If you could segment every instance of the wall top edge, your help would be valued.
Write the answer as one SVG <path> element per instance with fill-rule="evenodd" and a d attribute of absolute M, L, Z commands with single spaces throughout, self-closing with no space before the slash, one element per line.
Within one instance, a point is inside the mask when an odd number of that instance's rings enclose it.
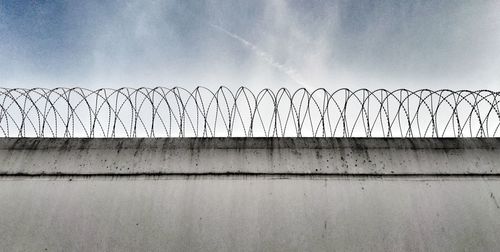
<path fill-rule="evenodd" d="M 0 150 L 43 150 L 47 149 L 68 150 L 103 149 L 214 149 L 341 149 L 345 148 L 352 149 L 500 149 L 500 138 L 292 138 L 252 138 L 238 137 L 230 138 L 222 137 L 220 138 L 0 138 Z"/>

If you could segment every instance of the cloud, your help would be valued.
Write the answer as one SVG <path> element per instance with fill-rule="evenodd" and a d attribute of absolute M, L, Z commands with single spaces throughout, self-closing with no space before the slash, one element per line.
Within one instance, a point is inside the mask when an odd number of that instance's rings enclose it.
<path fill-rule="evenodd" d="M 492 89 L 498 88 L 500 76 L 500 2 L 491 0 L 481 1 L 401 1 L 397 0 L 379 1 L 364 0 L 348 1 L 292 1 L 276 0 L 244 1 L 145 1 L 133 0 L 105 2 L 90 0 L 77 2 L 58 1 L 21 3 L 1 2 L 0 8 L 0 75 L 4 86 L 82 86 L 86 87 L 178 85 L 190 88 L 199 85 L 213 87 L 223 84 L 233 87 L 244 85 L 256 88 L 297 87 L 337 89 L 341 87 L 358 88 L 442 88 L 461 89 L 465 88 Z"/>
<path fill-rule="evenodd" d="M 225 29 L 217 25 L 211 24 L 209 25 L 211 26 L 227 35 L 232 38 L 238 41 L 248 48 L 253 52 L 260 58 L 274 68 L 278 69 L 281 72 L 288 76 L 291 80 L 305 88 L 311 88 L 303 81 L 302 81 L 295 70 L 285 65 L 278 62 L 268 53 L 263 51 L 256 46 L 250 42 L 241 37 L 236 34 L 232 33 Z"/>

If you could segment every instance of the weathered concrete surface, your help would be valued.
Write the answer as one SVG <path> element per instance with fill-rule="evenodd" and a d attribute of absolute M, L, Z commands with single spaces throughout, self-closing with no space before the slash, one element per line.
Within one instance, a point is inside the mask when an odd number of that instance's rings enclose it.
<path fill-rule="evenodd" d="M 403 178 L 393 179 L 313 179 L 231 178 L 219 179 L 211 177 L 186 179 L 181 177 L 176 179 L 82 179 L 6 180 L 0 181 L 0 246 L 2 251 L 109 251 L 498 251 L 500 247 L 500 181 L 482 178 L 464 179 L 449 178 L 424 180 Z"/>
<path fill-rule="evenodd" d="M 500 139 L 70 139 L 0 139 L 0 213 L 0 250 L 5 251 L 390 251 L 500 251 Z"/>
<path fill-rule="evenodd" d="M 479 139 L 412 139 L 320 138 L 223 138 L 192 139 L 186 138 L 168 139 L 31 139 L 0 139 L 0 174 L 158 174 L 227 173 L 338 174 L 500 174 L 499 156 L 500 152 L 500 138 Z"/>

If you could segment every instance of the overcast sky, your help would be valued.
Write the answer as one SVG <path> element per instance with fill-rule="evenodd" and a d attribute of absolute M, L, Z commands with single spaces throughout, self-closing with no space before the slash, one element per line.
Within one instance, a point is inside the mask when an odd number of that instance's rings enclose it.
<path fill-rule="evenodd" d="M 0 0 L 0 87 L 39 87 L 76 86 L 95 88 L 101 87 L 178 86 L 189 88 L 199 85 L 214 88 L 221 85 L 236 87 L 244 85 L 254 89 L 286 87 L 293 89 L 301 87 L 313 88 L 324 87 L 331 90 L 343 87 L 354 88 L 401 88 L 500 89 L 500 0 L 392 0 L 286 1 L 278 0 L 202 1 L 198 0 L 160 1 L 127 0 L 115 1 L 19 1 Z"/>

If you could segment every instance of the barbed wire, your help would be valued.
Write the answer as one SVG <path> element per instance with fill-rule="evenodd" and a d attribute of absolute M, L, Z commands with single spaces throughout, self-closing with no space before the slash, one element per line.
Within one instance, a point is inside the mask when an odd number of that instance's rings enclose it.
<path fill-rule="evenodd" d="M 188 90 L 180 87 L 168 88 L 151 88 L 87 89 L 83 88 L 27 89 L 11 88 L 0 88 L 0 137 L 82 137 L 86 138 L 145 137 L 422 137 L 498 137 L 500 133 L 500 93 L 486 90 L 471 91 L 433 90 L 423 89 L 414 91 L 403 89 L 391 91 L 380 89 L 371 91 L 366 89 L 353 90 L 341 89 L 330 92 L 325 89 L 308 90 L 300 89 L 292 91 L 284 88 L 276 90 L 264 89 L 256 92 L 244 87 L 233 90 L 223 86 L 214 91 L 204 87 Z"/>

